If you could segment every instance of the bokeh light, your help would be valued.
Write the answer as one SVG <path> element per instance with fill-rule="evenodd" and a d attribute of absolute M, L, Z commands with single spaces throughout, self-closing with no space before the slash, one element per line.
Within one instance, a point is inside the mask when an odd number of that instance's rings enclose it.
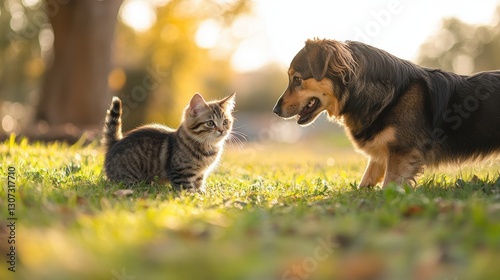
<path fill-rule="evenodd" d="M 155 11 L 153 7 L 149 1 L 134 0 L 130 0 L 123 3 L 120 13 L 121 18 L 125 24 L 129 26 L 138 32 L 142 32 L 146 31 L 151 28 L 156 21 L 156 15 Z"/>

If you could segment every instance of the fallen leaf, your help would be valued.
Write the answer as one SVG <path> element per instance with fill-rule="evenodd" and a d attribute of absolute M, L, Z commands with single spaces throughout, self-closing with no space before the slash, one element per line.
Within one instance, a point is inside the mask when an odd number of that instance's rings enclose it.
<path fill-rule="evenodd" d="M 81 206 L 82 205 L 88 204 L 87 203 L 87 201 L 84 197 L 78 196 L 76 198 L 76 203 Z"/>
<path fill-rule="evenodd" d="M 337 279 L 353 280 L 368 279 L 382 279 L 386 269 L 386 266 L 383 260 L 380 256 L 367 253 L 363 253 L 349 256 L 342 258 L 337 265 L 338 277 Z"/>
<path fill-rule="evenodd" d="M 125 196 L 133 194 L 133 190 L 127 189 L 120 189 L 122 190 L 118 190 L 113 193 L 115 196 L 120 197 L 125 197 Z"/>
<path fill-rule="evenodd" d="M 423 208 L 421 206 L 417 205 L 413 205 L 411 206 L 410 206 L 403 211 L 403 216 L 406 217 L 411 217 L 419 214 L 423 212 Z"/>

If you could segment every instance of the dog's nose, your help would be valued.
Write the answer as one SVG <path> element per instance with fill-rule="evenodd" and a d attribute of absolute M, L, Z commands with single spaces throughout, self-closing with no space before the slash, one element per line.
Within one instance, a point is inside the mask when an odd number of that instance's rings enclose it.
<path fill-rule="evenodd" d="M 281 108 L 280 110 L 279 106 L 275 106 L 273 110 L 274 113 L 279 116 L 281 115 Z"/>
<path fill-rule="evenodd" d="M 281 103 L 282 99 L 280 98 L 275 106 L 274 105 L 273 111 L 276 115 L 281 116 L 282 112 L 281 111 Z"/>

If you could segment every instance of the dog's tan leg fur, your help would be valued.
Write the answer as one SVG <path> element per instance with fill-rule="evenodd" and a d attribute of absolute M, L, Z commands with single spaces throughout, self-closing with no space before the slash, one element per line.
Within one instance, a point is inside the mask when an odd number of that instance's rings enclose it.
<path fill-rule="evenodd" d="M 397 184 L 407 184 L 412 185 L 412 183 L 415 183 L 415 177 L 418 173 L 422 171 L 423 163 L 423 158 L 420 152 L 415 150 L 408 153 L 390 153 L 388 159 L 386 172 L 384 180 L 382 187 L 385 188 L 389 183 L 393 182 Z"/>
<path fill-rule="evenodd" d="M 360 189 L 362 187 L 376 186 L 375 185 L 382 181 L 386 172 L 387 160 L 389 152 L 389 148 L 388 147 L 389 143 L 396 141 L 395 135 L 396 131 L 394 127 L 391 126 L 386 128 L 377 135 L 371 140 L 367 142 L 360 144 L 357 148 L 367 155 L 370 158 L 362 179 L 359 185 Z M 355 143 L 357 141 L 351 141 Z"/>
<path fill-rule="evenodd" d="M 360 188 L 364 187 L 375 186 L 375 185 L 383 180 L 385 171 L 386 169 L 386 164 L 383 162 L 376 161 L 372 159 L 370 159 L 365 171 L 362 179 L 358 187 Z"/>

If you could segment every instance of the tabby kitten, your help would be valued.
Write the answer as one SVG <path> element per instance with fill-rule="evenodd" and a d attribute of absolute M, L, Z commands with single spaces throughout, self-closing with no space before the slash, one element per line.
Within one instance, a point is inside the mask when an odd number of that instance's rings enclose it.
<path fill-rule="evenodd" d="M 118 97 L 113 97 L 111 106 L 107 113 L 104 126 L 102 143 L 106 148 L 105 169 L 108 179 L 112 181 L 120 181 L 130 184 L 157 181 L 164 183 L 169 182 L 176 188 L 205 191 L 205 178 L 214 169 L 222 153 L 224 142 L 231 132 L 233 121 L 232 113 L 235 103 L 235 93 L 219 101 L 206 102 L 200 94 L 196 93 L 184 111 L 181 126 L 176 130 L 157 124 L 147 125 L 134 129 L 122 137 L 121 126 L 122 103 Z"/>

